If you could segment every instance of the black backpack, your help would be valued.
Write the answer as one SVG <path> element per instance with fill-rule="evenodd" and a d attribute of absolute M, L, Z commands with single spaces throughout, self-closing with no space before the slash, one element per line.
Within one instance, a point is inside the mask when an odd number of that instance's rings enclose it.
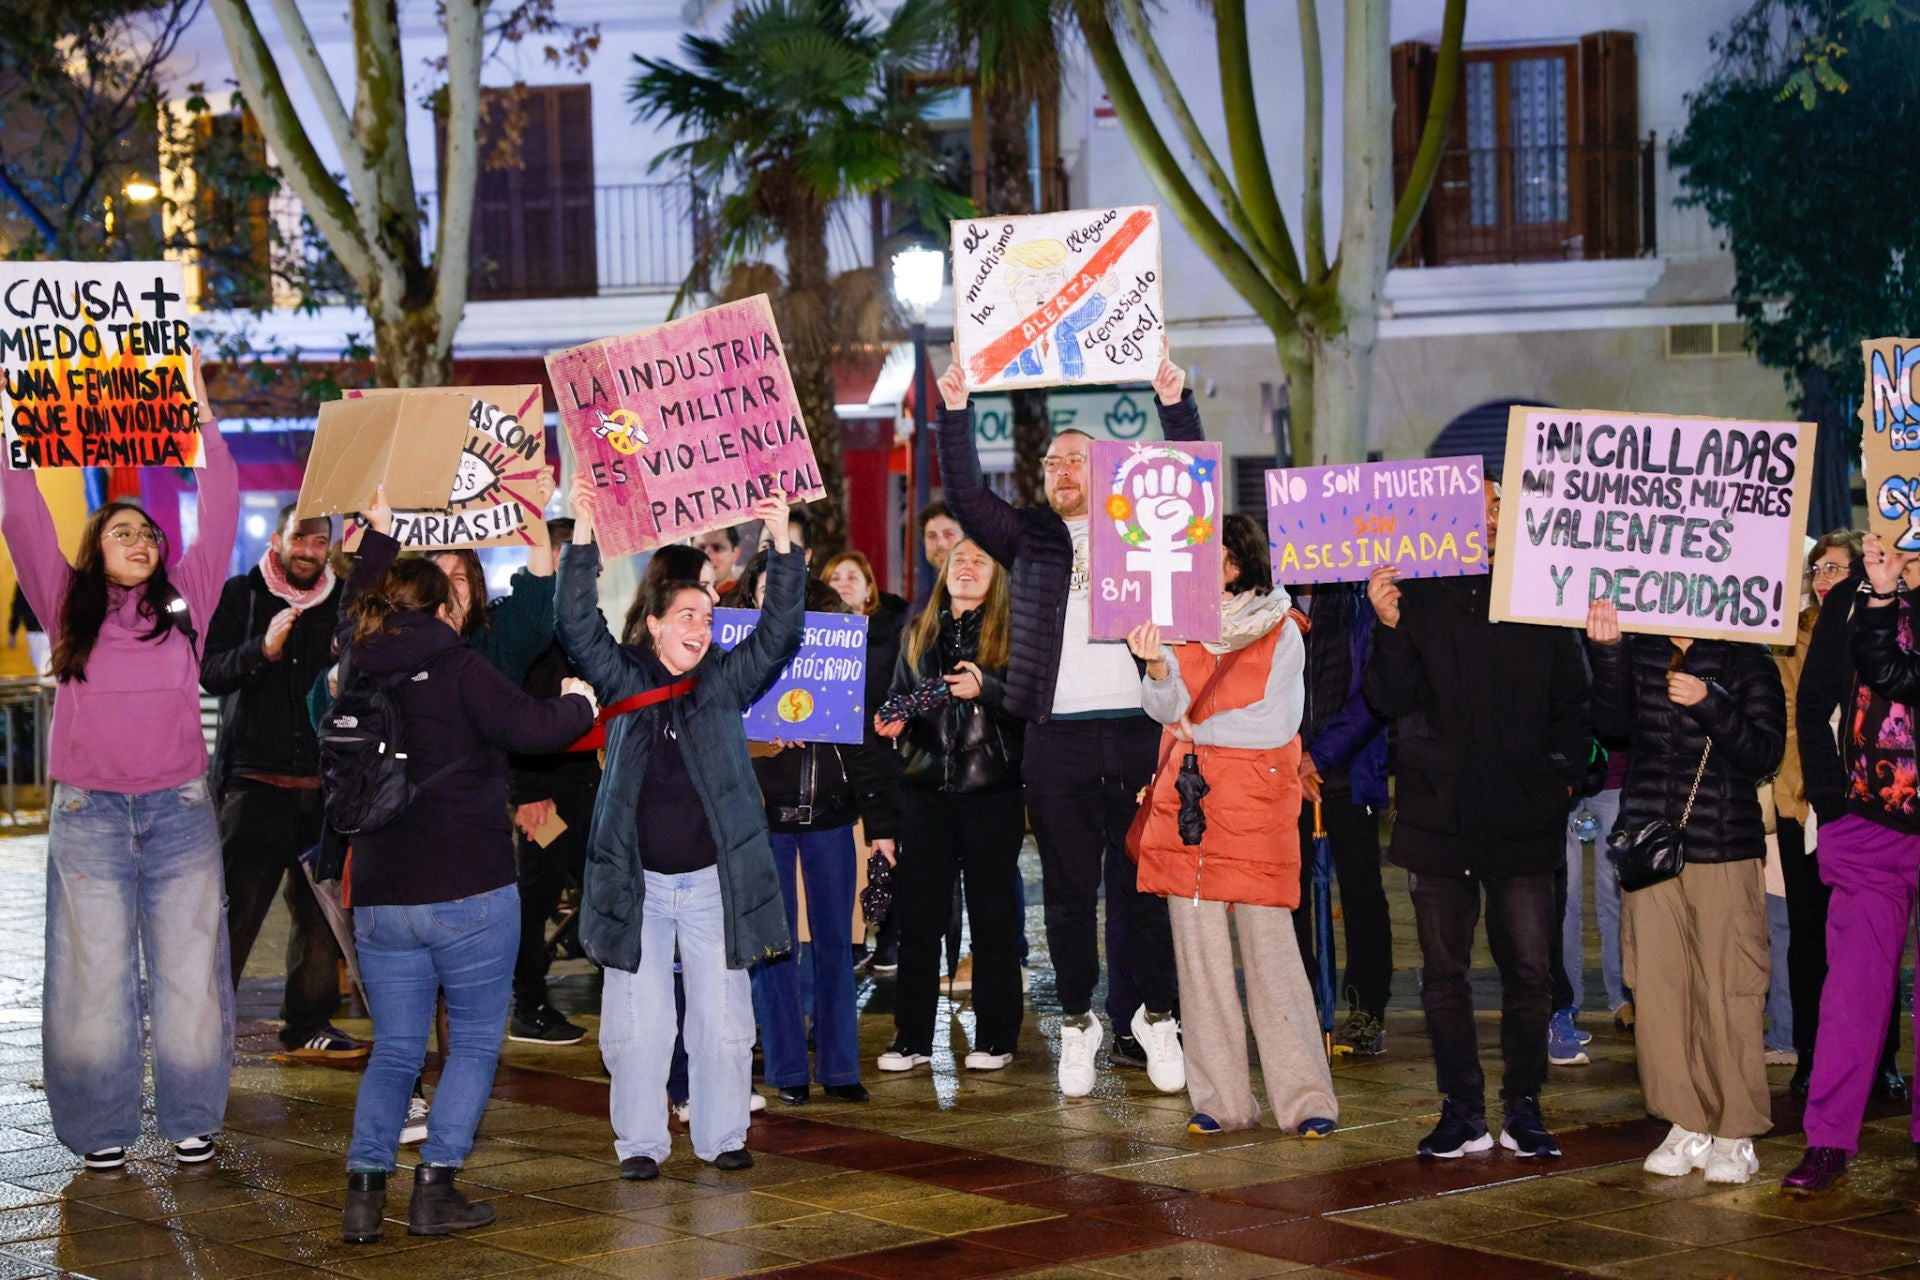
<path fill-rule="evenodd" d="M 323 803 L 327 822 L 339 833 L 350 836 L 376 831 L 394 821 L 420 793 L 444 779 L 464 762 L 464 757 L 453 760 L 417 784 L 408 780 L 403 718 L 398 691 L 420 673 L 402 672 L 383 675 L 356 671 L 344 656 L 341 662 L 340 693 L 322 721 L 318 737 Z"/>

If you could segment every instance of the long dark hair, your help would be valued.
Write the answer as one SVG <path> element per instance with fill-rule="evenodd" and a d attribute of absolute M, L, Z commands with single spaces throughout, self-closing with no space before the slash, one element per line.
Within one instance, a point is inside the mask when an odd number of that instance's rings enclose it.
<path fill-rule="evenodd" d="M 654 642 L 651 632 L 644 624 L 646 619 L 662 618 L 671 610 L 673 603 L 682 592 L 692 591 L 708 599 L 706 588 L 696 580 L 661 580 L 641 592 L 644 598 L 640 610 L 641 617 L 637 635 L 627 643 L 637 644 L 648 652 L 654 652 Z"/>
<path fill-rule="evenodd" d="M 663 546 L 657 549 L 648 564 L 623 623 L 622 643 L 650 646 L 650 634 L 644 624 L 653 589 L 663 584 L 691 582 L 695 588 L 700 588 L 699 575 L 708 563 L 706 555 L 695 547 L 677 543 Z M 651 616 L 661 616 L 667 607 L 663 604 L 659 612 Z"/>
<path fill-rule="evenodd" d="M 353 644 L 364 647 L 382 635 L 392 634 L 396 629 L 390 625 L 392 615 L 399 612 L 435 613 L 450 601 L 451 587 L 448 575 L 429 559 L 408 557 L 398 560 L 390 567 L 376 588 L 357 597 L 347 609 L 355 624 Z"/>
<path fill-rule="evenodd" d="M 122 511 L 136 512 L 156 535 L 156 567 L 144 583 L 137 614 L 153 623 L 140 641 L 161 641 L 177 627 L 192 635 L 182 598 L 170 583 L 167 570 L 168 546 L 165 534 L 136 503 L 108 503 L 93 513 L 87 523 L 61 613 L 58 637 L 51 656 L 51 673 L 60 681 L 85 681 L 87 665 L 108 611 L 109 589 L 103 545 L 107 523 Z"/>
<path fill-rule="evenodd" d="M 1235 561 L 1238 572 L 1235 578 L 1223 586 L 1227 593 L 1236 595 L 1250 590 L 1262 595 L 1271 593 L 1273 586 L 1266 530 L 1251 517 L 1242 513 L 1235 513 L 1226 517 L 1221 526 L 1223 548 Z"/>
<path fill-rule="evenodd" d="M 427 552 L 429 559 L 441 556 L 454 557 L 464 568 L 468 584 L 469 599 L 461 633 L 463 637 L 471 636 L 488 626 L 487 594 L 487 581 L 484 568 L 475 551 L 471 547 Z"/>

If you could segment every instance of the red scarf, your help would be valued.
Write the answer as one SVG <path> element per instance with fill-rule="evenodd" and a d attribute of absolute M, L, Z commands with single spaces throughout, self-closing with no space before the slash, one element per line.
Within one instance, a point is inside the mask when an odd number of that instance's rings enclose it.
<path fill-rule="evenodd" d="M 270 544 L 263 553 L 258 566 L 271 593 L 296 609 L 304 611 L 323 603 L 334 589 L 336 579 L 330 563 L 324 563 L 322 573 L 313 586 L 303 590 L 290 584 L 278 557 Z"/>

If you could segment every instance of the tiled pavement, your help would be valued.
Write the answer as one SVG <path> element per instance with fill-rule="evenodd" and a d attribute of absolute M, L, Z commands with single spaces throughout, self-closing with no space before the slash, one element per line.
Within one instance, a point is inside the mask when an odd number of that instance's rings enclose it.
<path fill-rule="evenodd" d="M 1387 1056 L 1337 1066 L 1343 1128 L 1320 1143 L 1263 1132 L 1200 1140 L 1184 1134 L 1185 1098 L 1155 1095 L 1138 1072 L 1108 1077 L 1091 1098 L 1062 1102 L 1036 1036 L 1020 1064 L 995 1076 L 958 1078 L 944 1052 L 933 1073 L 872 1080 L 874 1103 L 771 1110 L 753 1124 L 755 1169 L 717 1174 L 680 1146 L 657 1183 L 618 1181 L 605 1120 L 607 1087 L 594 1050 L 509 1046 L 464 1185 L 499 1208 L 496 1225 L 466 1237 L 422 1241 L 395 1224 L 379 1246 L 352 1249 L 337 1242 L 343 1159 L 358 1074 L 273 1060 L 277 1042 L 264 1023 L 246 1023 L 221 1153 L 212 1165 L 182 1172 L 150 1132 L 125 1173 L 87 1174 L 52 1139 L 38 1079 L 42 844 L 0 841 L 0 1280 L 58 1274 L 110 1277 L 348 1276 L 353 1277 L 702 1277 L 752 1273 L 806 1278 L 1123 1277 L 1469 1277 L 1480 1280 L 1577 1275 L 1758 1278 L 1868 1274 L 1920 1277 L 1920 1187 L 1901 1115 L 1878 1111 L 1847 1189 L 1811 1203 L 1783 1200 L 1775 1186 L 1800 1149 L 1797 1110 L 1781 1095 L 1759 1178 L 1734 1190 L 1643 1175 L 1637 1161 L 1663 1129 L 1642 1115 L 1626 1037 L 1599 1029 L 1591 1067 L 1555 1070 L 1545 1104 L 1568 1157 L 1539 1169 L 1500 1153 L 1429 1167 L 1407 1157 L 1435 1106 L 1417 1012 L 1395 1011 Z M 864 1050 L 883 1048 L 891 1019 L 871 1010 L 861 1021 Z M 1058 1020 L 1037 983 L 1038 1025 L 1053 1049 Z M 389 1212 L 404 1221 L 407 1184 L 400 1179 Z M 1495 1022 L 1487 1016 L 1482 1037 L 1493 1069 Z"/>

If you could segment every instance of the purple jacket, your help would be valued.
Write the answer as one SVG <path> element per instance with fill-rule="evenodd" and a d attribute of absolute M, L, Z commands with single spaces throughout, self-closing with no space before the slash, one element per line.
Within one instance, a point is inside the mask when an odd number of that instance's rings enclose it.
<path fill-rule="evenodd" d="M 50 775 L 54 780 L 81 789 L 137 794 L 178 787 L 206 773 L 208 764 L 201 724 L 197 646 L 177 627 L 157 643 L 139 640 L 153 625 L 137 613 L 147 587 L 110 588 L 110 610 L 88 662 L 85 681 L 62 681 L 57 688 L 50 744 Z M 237 529 L 238 470 L 216 424 L 207 423 L 204 466 L 199 473 L 199 538 L 169 570 L 170 580 L 186 602 L 194 634 L 205 634 L 225 579 Z M 57 638 L 65 597 L 74 570 L 60 548 L 54 523 L 31 471 L 0 469 L 0 493 L 5 497 L 0 526 L 29 604 Z"/>

